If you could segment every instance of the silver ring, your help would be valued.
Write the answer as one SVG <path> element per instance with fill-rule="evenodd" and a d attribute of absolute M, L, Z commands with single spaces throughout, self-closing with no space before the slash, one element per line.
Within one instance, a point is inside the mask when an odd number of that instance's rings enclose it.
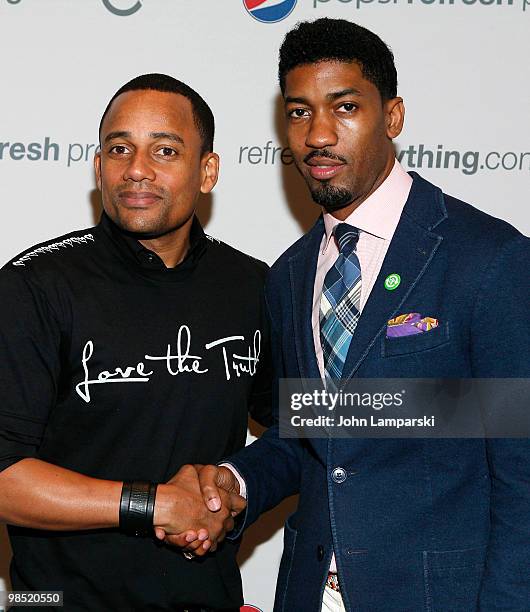
<path fill-rule="evenodd" d="M 186 559 L 191 560 L 195 557 L 194 556 L 193 553 L 184 551 L 183 554 Z"/>

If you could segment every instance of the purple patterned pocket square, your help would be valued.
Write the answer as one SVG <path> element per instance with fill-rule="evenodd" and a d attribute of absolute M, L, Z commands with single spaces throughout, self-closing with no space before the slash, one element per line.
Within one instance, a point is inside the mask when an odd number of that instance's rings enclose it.
<path fill-rule="evenodd" d="M 435 328 L 439 325 L 439 320 L 431 317 L 422 317 L 422 315 L 418 313 L 409 313 L 407 314 L 400 315 L 388 321 L 386 337 L 389 338 L 393 338 L 413 335 L 423 333 Z"/>

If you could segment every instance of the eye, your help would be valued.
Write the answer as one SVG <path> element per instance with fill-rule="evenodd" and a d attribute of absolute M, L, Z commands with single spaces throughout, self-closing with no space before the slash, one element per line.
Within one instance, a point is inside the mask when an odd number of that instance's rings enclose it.
<path fill-rule="evenodd" d="M 175 157 L 177 156 L 177 152 L 174 148 L 167 146 L 163 146 L 156 150 L 156 154 L 161 156 L 164 157 Z"/>
<path fill-rule="evenodd" d="M 342 103 L 339 107 L 339 109 L 343 109 L 345 111 L 349 113 L 355 110 L 357 107 L 354 103 L 348 102 L 344 102 L 346 103 Z"/>
<path fill-rule="evenodd" d="M 309 112 L 307 109 L 301 108 L 294 108 L 296 109 L 289 110 L 287 114 L 288 114 L 288 117 L 293 118 L 302 118 L 308 116 L 309 116 Z"/>
<path fill-rule="evenodd" d="M 131 151 L 124 145 L 114 145 L 109 149 L 109 153 L 113 153 L 118 155 L 122 155 L 126 154 Z"/>

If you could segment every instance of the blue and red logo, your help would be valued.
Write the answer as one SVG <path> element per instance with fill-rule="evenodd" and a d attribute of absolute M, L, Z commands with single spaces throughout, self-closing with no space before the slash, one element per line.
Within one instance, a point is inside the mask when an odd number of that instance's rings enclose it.
<path fill-rule="evenodd" d="M 266 23 L 274 23 L 285 19 L 293 10 L 298 0 L 243 0 L 243 3 L 246 9 L 251 16 L 258 21 Z"/>

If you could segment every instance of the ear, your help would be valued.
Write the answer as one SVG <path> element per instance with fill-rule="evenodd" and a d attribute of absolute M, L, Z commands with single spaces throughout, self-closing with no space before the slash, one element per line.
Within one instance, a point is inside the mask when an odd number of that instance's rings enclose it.
<path fill-rule="evenodd" d="M 405 110 L 402 97 L 396 97 L 385 102 L 386 130 L 387 135 L 390 139 L 394 139 L 401 133 L 404 122 Z"/>
<path fill-rule="evenodd" d="M 219 164 L 220 162 L 218 154 L 211 152 L 204 155 L 201 160 L 202 173 L 202 177 L 200 191 L 205 194 L 209 193 L 213 189 L 217 182 L 219 173 Z"/>
<path fill-rule="evenodd" d="M 94 157 L 94 167 L 96 179 L 97 188 L 101 191 L 101 153 L 97 152 Z"/>

